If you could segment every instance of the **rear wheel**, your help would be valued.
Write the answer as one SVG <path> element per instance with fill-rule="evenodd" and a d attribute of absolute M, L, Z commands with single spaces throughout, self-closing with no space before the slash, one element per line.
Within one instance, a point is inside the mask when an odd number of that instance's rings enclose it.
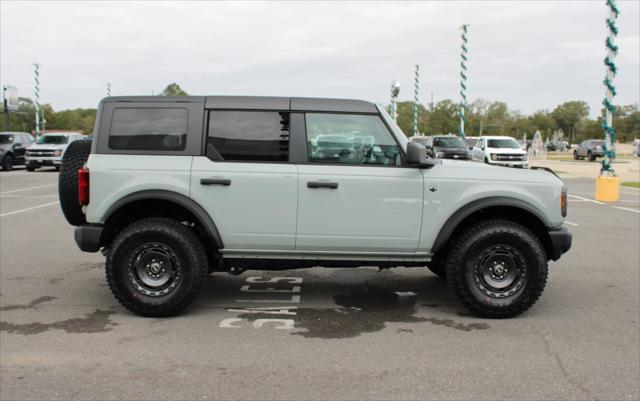
<path fill-rule="evenodd" d="M 588 160 L 592 162 L 596 160 L 596 156 L 595 158 L 590 151 L 589 151 L 587 155 L 588 159 Z"/>
<path fill-rule="evenodd" d="M 477 315 L 490 318 L 507 318 L 515 316 L 530 308 L 537 300 L 545 287 L 548 273 L 546 253 L 537 237 L 522 225 L 506 220 L 490 220 L 475 224 L 467 229 L 454 240 L 446 265 L 448 283 L 463 304 Z"/>
<path fill-rule="evenodd" d="M 36 167 L 34 167 L 27 165 L 26 168 L 27 171 L 32 172 L 36 170 Z"/>
<path fill-rule="evenodd" d="M 131 224 L 116 236 L 107 257 L 106 270 L 107 281 L 115 297 L 124 307 L 141 316 L 160 317 L 176 315 L 190 305 L 200 293 L 208 273 L 207 257 L 201 242 L 194 232 L 188 227 L 172 219 L 155 217 L 144 219 Z"/>
<path fill-rule="evenodd" d="M 11 155 L 6 155 L 3 161 L 2 166 L 3 170 L 6 171 L 11 171 L 13 168 L 13 162 L 14 164 L 13 156 Z"/>

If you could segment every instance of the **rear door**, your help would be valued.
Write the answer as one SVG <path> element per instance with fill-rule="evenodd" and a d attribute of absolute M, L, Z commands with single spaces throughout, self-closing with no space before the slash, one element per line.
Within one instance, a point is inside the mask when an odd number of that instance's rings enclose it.
<path fill-rule="evenodd" d="M 354 253 L 375 252 L 415 252 L 419 239 L 423 206 L 423 177 L 420 169 L 403 167 L 400 148 L 386 126 L 377 114 L 352 114 L 306 113 L 307 162 L 298 165 L 298 189 L 299 199 L 296 249 L 302 251 L 333 251 Z"/>
<path fill-rule="evenodd" d="M 225 249 L 251 249 L 290 250 L 295 248 L 295 236 L 297 205 L 297 172 L 295 164 L 289 164 L 290 111 L 210 110 L 207 118 L 208 124 L 205 148 L 205 155 L 193 158 L 191 181 L 191 197 L 208 210 L 220 233 Z"/>

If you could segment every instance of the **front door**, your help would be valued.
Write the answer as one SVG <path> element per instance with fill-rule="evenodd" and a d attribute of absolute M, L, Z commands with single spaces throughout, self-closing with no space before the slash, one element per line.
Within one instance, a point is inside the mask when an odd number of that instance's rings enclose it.
<path fill-rule="evenodd" d="M 314 113 L 306 113 L 306 119 L 308 163 L 298 165 L 298 190 L 299 198 L 296 249 L 302 251 L 367 252 L 415 252 L 419 239 L 423 206 L 423 177 L 420 169 L 403 167 L 398 144 L 378 115 Z"/>
<path fill-rule="evenodd" d="M 206 146 L 206 156 L 193 157 L 191 180 L 191 197 L 206 209 L 215 223 L 226 249 L 250 249 L 291 250 L 295 248 L 295 238 L 297 203 L 297 175 L 296 166 L 288 163 L 289 147 L 289 113 L 274 111 L 245 111 L 215 110 L 209 112 L 208 136 Z"/>

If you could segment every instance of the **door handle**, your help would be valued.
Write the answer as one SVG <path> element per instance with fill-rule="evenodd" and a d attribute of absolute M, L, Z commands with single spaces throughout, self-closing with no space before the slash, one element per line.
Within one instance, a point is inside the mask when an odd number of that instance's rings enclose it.
<path fill-rule="evenodd" d="M 200 184 L 203 185 L 215 185 L 230 186 L 231 182 L 231 180 L 230 179 L 216 178 L 204 178 L 200 179 Z"/>
<path fill-rule="evenodd" d="M 338 188 L 338 184 L 337 182 L 317 181 L 311 181 L 307 182 L 307 187 L 310 188 L 323 188 L 336 189 Z"/>

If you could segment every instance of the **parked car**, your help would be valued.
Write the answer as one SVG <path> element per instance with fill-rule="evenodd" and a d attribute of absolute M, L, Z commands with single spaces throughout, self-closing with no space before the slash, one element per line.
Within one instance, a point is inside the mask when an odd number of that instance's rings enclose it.
<path fill-rule="evenodd" d="M 52 166 L 59 171 L 63 156 L 69 144 L 76 140 L 84 140 L 84 135 L 77 133 L 49 133 L 39 137 L 35 145 L 31 146 L 26 152 L 26 167 L 28 171 L 33 171 L 38 168 L 45 166 Z"/>
<path fill-rule="evenodd" d="M 220 270 L 236 275 L 248 269 L 277 270 L 317 266 L 338 267 L 376 266 L 383 268 L 426 265 L 439 276 L 444 277 L 462 302 L 477 315 L 498 318 L 516 316 L 532 306 L 540 296 L 547 280 L 549 260 L 556 260 L 571 247 L 571 234 L 562 226 L 567 210 L 567 188 L 552 171 L 500 169 L 458 161 L 427 159 L 425 146 L 408 140 L 383 107 L 364 101 L 335 99 L 208 96 L 155 97 L 109 97 L 100 102 L 94 141 L 75 141 L 68 146 L 59 176 L 59 191 L 62 210 L 69 223 L 75 226 L 75 240 L 80 249 L 87 252 L 105 251 L 107 282 L 116 299 L 127 309 L 144 316 L 176 315 L 194 301 L 202 289 L 208 274 Z M 345 159 L 334 155 L 352 152 L 358 136 L 363 139 L 363 153 Z M 332 152 L 318 152 L 312 147 L 327 139 Z"/>
<path fill-rule="evenodd" d="M 574 150 L 573 155 L 575 160 L 579 160 L 587 158 L 590 161 L 595 161 L 599 157 L 604 157 L 604 152 L 603 148 L 604 142 L 603 140 L 597 140 L 591 139 L 589 140 L 585 140 L 578 145 Z"/>
<path fill-rule="evenodd" d="M 19 132 L 0 132 L 0 165 L 4 171 L 11 171 L 15 165 L 21 165 L 25 164 L 25 152 L 27 148 L 33 144 L 34 140 L 30 133 Z"/>
<path fill-rule="evenodd" d="M 425 147 L 426 147 L 428 156 L 440 159 L 455 159 L 466 160 L 471 159 L 470 153 L 466 142 L 459 137 L 451 135 L 445 136 L 436 136 L 428 137 Z"/>
<path fill-rule="evenodd" d="M 472 152 L 472 156 L 473 160 L 483 162 L 487 164 L 523 168 L 528 168 L 528 158 L 527 153 L 518 142 L 514 138 L 506 136 L 480 136 Z"/>

